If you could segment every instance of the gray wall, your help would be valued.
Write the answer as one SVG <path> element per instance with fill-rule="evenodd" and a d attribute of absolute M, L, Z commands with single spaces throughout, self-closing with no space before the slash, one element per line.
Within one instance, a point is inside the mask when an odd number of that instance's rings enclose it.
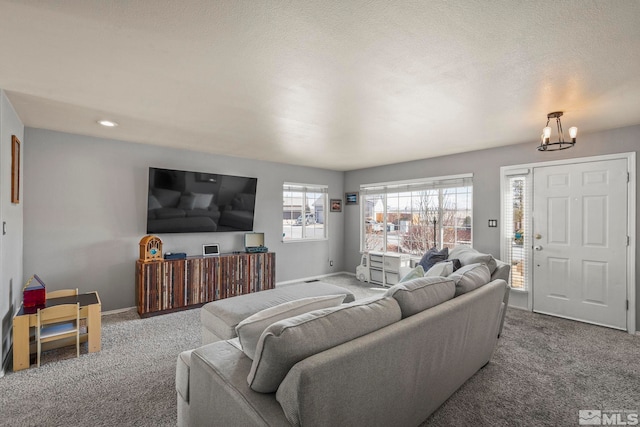
<path fill-rule="evenodd" d="M 640 148 L 640 126 L 632 126 L 595 133 L 579 135 L 578 142 L 574 148 L 558 152 L 541 153 L 536 150 L 537 142 L 534 135 L 531 143 L 503 147 L 415 161 L 347 172 L 345 176 L 345 191 L 358 191 L 361 184 L 470 173 L 474 173 L 473 210 L 473 245 L 479 250 L 500 257 L 500 228 L 488 228 L 487 219 L 500 219 L 500 167 L 512 165 L 625 152 L 637 152 Z M 348 205 L 345 210 L 345 265 L 348 271 L 354 271 L 360 260 L 359 247 L 359 209 Z M 640 280 L 640 264 L 636 258 L 636 330 L 640 330 L 640 289 L 637 284 Z M 640 234 L 640 222 L 636 217 L 636 243 Z M 640 216 L 640 208 L 636 207 L 636 214 Z M 637 190 L 640 186 L 637 181 Z"/>
<path fill-rule="evenodd" d="M 254 230 L 265 232 L 266 246 L 277 255 L 276 281 L 280 282 L 315 276 L 344 270 L 343 217 L 340 213 L 329 213 L 329 241 L 282 243 L 282 185 L 284 181 L 329 185 L 329 198 L 342 198 L 344 173 L 340 172 L 214 155 L 89 137 L 31 128 L 25 130 L 24 221 L 24 275 L 38 274 L 50 289 L 77 287 L 82 291 L 98 290 L 105 310 L 135 306 L 135 262 L 138 257 L 138 242 L 145 235 L 146 223 L 148 167 L 156 167 L 257 177 L 258 184 Z M 203 243 L 219 243 L 223 252 L 243 249 L 243 233 L 160 234 L 164 251 L 201 254 Z M 334 259 L 334 267 L 329 266 L 329 259 Z"/>
<path fill-rule="evenodd" d="M 11 203 L 12 135 L 16 135 L 21 142 L 22 153 L 20 165 L 24 165 L 24 151 L 26 144 L 23 137 L 24 127 L 4 92 L 0 90 L 0 220 L 7 223 L 7 234 L 2 236 L 0 224 L 0 317 L 2 321 L 1 325 L 0 346 L 1 362 L 5 362 L 10 348 L 13 315 L 19 307 L 22 300 L 23 272 L 23 202 L 16 204 Z M 24 180 L 21 175 L 21 188 Z M 0 367 L 5 365 L 0 362 Z"/>

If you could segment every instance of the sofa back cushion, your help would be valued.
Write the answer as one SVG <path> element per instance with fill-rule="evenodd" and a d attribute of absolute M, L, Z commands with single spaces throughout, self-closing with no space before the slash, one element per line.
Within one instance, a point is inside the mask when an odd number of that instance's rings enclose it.
<path fill-rule="evenodd" d="M 250 316 L 239 323 L 236 327 L 236 332 L 239 338 L 243 352 L 253 361 L 258 341 L 261 335 L 266 328 L 277 321 L 319 309 L 337 306 L 342 303 L 347 295 L 329 295 L 327 296 L 321 296 L 305 298 L 287 302 L 260 311 Z"/>
<path fill-rule="evenodd" d="M 455 297 L 476 289 L 488 283 L 491 279 L 489 268 L 484 264 L 476 263 L 474 264 L 466 265 L 449 276 L 447 277 L 455 282 Z"/>
<path fill-rule="evenodd" d="M 485 263 L 489 269 L 491 275 L 497 267 L 497 263 L 491 254 L 487 254 L 481 253 L 471 247 L 465 246 L 457 246 L 449 252 L 449 258 L 458 258 L 463 266 L 478 263 Z"/>
<path fill-rule="evenodd" d="M 455 285 L 453 281 L 448 278 L 440 277 L 423 277 L 395 285 L 386 291 L 385 296 L 392 297 L 397 301 L 402 313 L 402 318 L 408 317 L 453 298 L 455 291 Z"/>
<path fill-rule="evenodd" d="M 282 320 L 272 324 L 264 331 L 258 342 L 253 362 L 247 379 L 251 389 L 258 392 L 267 393 L 275 392 L 286 375 L 294 365 L 305 358 L 377 330 L 400 320 L 401 312 L 395 299 L 384 297 L 374 297 L 335 307 L 318 310 Z"/>

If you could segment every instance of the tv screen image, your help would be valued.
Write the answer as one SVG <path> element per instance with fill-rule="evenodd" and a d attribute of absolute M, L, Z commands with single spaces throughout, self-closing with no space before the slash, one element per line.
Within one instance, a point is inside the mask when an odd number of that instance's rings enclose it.
<path fill-rule="evenodd" d="M 147 234 L 246 231 L 253 231 L 257 178 L 156 168 L 150 166 L 149 173 L 147 228 Z"/>

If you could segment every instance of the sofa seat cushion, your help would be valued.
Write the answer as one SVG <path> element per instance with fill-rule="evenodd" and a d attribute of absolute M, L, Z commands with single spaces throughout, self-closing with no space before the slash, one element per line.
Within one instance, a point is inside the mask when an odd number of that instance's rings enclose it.
<path fill-rule="evenodd" d="M 484 264 L 477 263 L 464 266 L 448 277 L 450 279 L 454 281 L 455 285 L 455 296 L 458 296 L 474 290 L 490 282 L 491 278 L 488 266 Z"/>
<path fill-rule="evenodd" d="M 490 274 L 493 274 L 497 267 L 497 263 L 494 257 L 490 254 L 481 253 L 474 249 L 468 246 L 457 246 L 449 252 L 449 258 L 458 258 L 463 266 L 471 264 L 480 263 L 486 264 L 489 269 Z"/>
<path fill-rule="evenodd" d="M 346 296 L 345 294 L 304 298 L 280 304 L 263 310 L 250 316 L 239 323 L 236 330 L 243 352 L 253 361 L 258 341 L 264 330 L 274 322 L 319 309 L 337 306 L 341 304 Z"/>
<path fill-rule="evenodd" d="M 268 327 L 263 333 L 258 343 L 255 356 L 247 380 L 251 388 L 255 391 L 263 393 L 274 393 L 291 368 L 297 363 L 305 358 L 377 330 L 401 320 L 401 311 L 395 299 L 386 297 L 375 297 L 354 302 L 336 307 L 318 310 L 276 322 Z"/>
<path fill-rule="evenodd" d="M 220 217 L 220 213 L 218 210 L 200 209 L 192 209 L 194 210 L 186 211 L 186 216 L 189 217 L 209 217 L 213 219 L 215 222 Z"/>
<path fill-rule="evenodd" d="M 230 339 L 236 336 L 235 328 L 244 319 L 262 310 L 287 302 L 308 297 L 332 295 L 346 295 L 344 302 L 354 301 L 354 295 L 344 288 L 323 282 L 314 282 L 280 286 L 274 289 L 257 292 L 219 300 L 205 304 L 201 311 L 201 323 L 202 327 L 222 340 Z"/>
<path fill-rule="evenodd" d="M 398 303 L 402 313 L 402 318 L 406 318 L 453 298 L 455 293 L 455 285 L 454 281 L 448 278 L 440 277 L 423 277 L 395 285 L 390 288 L 386 291 L 385 296 L 393 297 Z"/>
<path fill-rule="evenodd" d="M 175 208 L 166 207 L 154 210 L 155 214 L 158 219 L 163 219 L 184 218 L 186 215 L 185 210 L 180 208 Z"/>

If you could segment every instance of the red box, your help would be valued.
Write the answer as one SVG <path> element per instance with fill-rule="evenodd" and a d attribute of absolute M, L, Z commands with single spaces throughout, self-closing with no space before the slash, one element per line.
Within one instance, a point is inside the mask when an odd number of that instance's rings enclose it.
<path fill-rule="evenodd" d="M 35 308 L 33 307 L 41 308 L 45 307 L 46 303 L 46 291 L 44 283 L 35 274 L 33 277 L 27 284 L 23 290 L 23 304 L 24 308 Z"/>

